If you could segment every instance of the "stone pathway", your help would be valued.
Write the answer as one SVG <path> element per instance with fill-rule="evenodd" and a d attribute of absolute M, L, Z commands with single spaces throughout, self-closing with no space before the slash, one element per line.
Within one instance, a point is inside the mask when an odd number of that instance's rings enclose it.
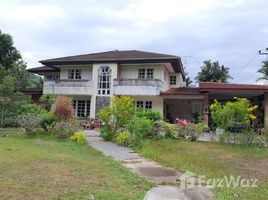
<path fill-rule="evenodd" d="M 206 187 L 196 187 L 189 189 L 188 188 L 184 189 L 180 188 L 177 181 L 181 178 L 182 174 L 176 171 L 175 169 L 161 166 L 161 165 L 153 161 L 144 158 L 139 155 L 131 150 L 125 147 L 119 146 L 113 143 L 105 141 L 98 136 L 98 132 L 94 130 L 86 130 L 87 139 L 90 145 L 94 148 L 100 151 L 105 155 L 113 157 L 116 160 L 120 161 L 127 167 L 131 169 L 135 172 L 155 182 L 156 182 L 157 186 L 148 191 L 143 200 L 208 200 L 212 199 L 212 192 Z"/>

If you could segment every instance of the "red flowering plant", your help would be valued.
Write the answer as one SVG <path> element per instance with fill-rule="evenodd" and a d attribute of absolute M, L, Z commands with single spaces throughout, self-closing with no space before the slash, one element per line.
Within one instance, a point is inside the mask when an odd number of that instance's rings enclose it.
<path fill-rule="evenodd" d="M 201 134 L 205 128 L 204 124 L 202 123 L 197 124 L 193 124 L 184 119 L 180 119 L 176 118 L 176 123 L 178 126 L 181 133 L 186 139 L 194 141 L 198 141 L 198 139 Z"/>

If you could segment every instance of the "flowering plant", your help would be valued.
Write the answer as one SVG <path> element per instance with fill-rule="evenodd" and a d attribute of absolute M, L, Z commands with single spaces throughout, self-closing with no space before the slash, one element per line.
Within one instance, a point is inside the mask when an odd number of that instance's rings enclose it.
<path fill-rule="evenodd" d="M 191 123 L 186 121 L 187 120 L 183 119 L 176 118 L 176 123 L 180 128 L 185 127 L 189 125 L 191 125 Z"/>
<path fill-rule="evenodd" d="M 250 126 L 251 121 L 256 119 L 256 118 L 253 113 L 258 107 L 257 105 L 253 106 L 249 100 L 245 98 L 240 98 L 234 97 L 234 101 L 229 101 L 225 104 L 221 103 L 214 99 L 214 103 L 210 106 L 212 120 L 215 125 L 220 128 L 227 130 L 227 129 L 231 129 L 235 126 L 243 127 L 246 128 Z"/>

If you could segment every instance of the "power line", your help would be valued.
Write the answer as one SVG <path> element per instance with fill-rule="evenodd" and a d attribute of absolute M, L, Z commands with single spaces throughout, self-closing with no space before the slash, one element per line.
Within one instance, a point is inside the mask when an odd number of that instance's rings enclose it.
<path fill-rule="evenodd" d="M 258 52 L 254 54 L 249 60 L 246 64 L 241 67 L 239 72 L 236 73 L 233 77 L 234 80 L 236 76 L 237 78 L 237 75 L 241 75 L 241 71 L 247 68 L 249 65 L 255 58 L 255 57 L 260 53 Z"/>

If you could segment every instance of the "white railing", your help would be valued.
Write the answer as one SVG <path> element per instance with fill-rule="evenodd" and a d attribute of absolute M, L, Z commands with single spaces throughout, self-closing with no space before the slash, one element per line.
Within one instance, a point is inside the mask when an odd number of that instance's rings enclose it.
<path fill-rule="evenodd" d="M 86 80 L 66 80 L 60 79 L 62 80 L 50 81 L 44 81 L 43 92 L 45 94 L 63 94 L 70 95 L 68 94 L 90 95 L 92 92 L 92 81 Z"/>
<path fill-rule="evenodd" d="M 159 79 L 114 79 L 113 82 L 114 90 L 114 94 L 117 95 L 147 95 L 151 96 L 160 95 L 161 90 L 163 85 L 163 82 Z"/>

